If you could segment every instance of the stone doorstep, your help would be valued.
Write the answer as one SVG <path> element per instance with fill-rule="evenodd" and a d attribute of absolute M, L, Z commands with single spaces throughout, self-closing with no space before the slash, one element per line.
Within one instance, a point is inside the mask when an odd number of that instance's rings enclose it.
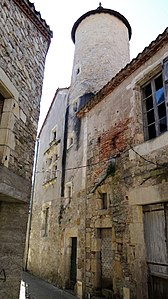
<path fill-rule="evenodd" d="M 108 289 L 102 289 L 101 293 L 103 294 L 100 295 L 98 294 L 92 298 L 96 299 L 103 299 L 108 298 L 109 299 L 113 298 L 113 291 Z"/>

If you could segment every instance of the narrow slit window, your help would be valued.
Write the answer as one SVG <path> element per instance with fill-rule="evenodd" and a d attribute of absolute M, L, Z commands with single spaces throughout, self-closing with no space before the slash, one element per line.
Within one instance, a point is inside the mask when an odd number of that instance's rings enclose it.
<path fill-rule="evenodd" d="M 47 207 L 44 212 L 44 218 L 45 216 L 44 223 L 44 235 L 45 237 L 48 236 L 48 232 L 49 222 L 49 207 Z"/>
<path fill-rule="evenodd" d="M 108 208 L 107 197 L 107 193 L 103 193 L 101 194 L 102 204 L 102 209 L 107 209 Z"/>
<path fill-rule="evenodd" d="M 5 98 L 3 97 L 1 93 L 0 94 L 0 123 L 1 121 L 3 110 L 4 102 Z"/>

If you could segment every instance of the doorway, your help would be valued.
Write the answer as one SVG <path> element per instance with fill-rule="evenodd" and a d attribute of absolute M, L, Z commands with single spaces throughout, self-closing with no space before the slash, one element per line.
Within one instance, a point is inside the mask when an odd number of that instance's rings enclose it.
<path fill-rule="evenodd" d="M 112 246 L 112 229 L 110 228 L 102 228 L 104 229 L 100 229 L 101 245 L 101 250 L 100 254 L 101 260 L 101 288 L 103 289 L 107 289 L 112 290 L 112 263 L 113 259 Z"/>
<path fill-rule="evenodd" d="M 149 299 L 164 299 L 168 298 L 168 203 L 161 203 L 160 204 L 148 205 L 143 207 L 144 219 L 144 232 L 146 248 L 147 262 L 149 274 L 148 289 L 149 287 Z"/>
<path fill-rule="evenodd" d="M 77 279 L 76 280 L 77 274 L 77 237 L 72 237 L 71 239 L 72 241 L 71 246 L 72 244 L 71 249 L 71 255 L 70 272 L 70 289 L 74 290 L 74 289 Z"/>

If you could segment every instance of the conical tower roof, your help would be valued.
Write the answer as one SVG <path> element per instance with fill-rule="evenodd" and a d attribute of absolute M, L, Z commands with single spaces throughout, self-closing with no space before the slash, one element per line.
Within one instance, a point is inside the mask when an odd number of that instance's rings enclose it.
<path fill-rule="evenodd" d="M 116 11 L 109 9 L 107 9 L 102 7 L 101 3 L 99 3 L 99 7 L 97 9 L 89 11 L 84 14 L 74 23 L 71 33 L 71 37 L 73 42 L 75 43 L 75 34 L 77 29 L 79 25 L 83 20 L 89 16 L 96 14 L 100 14 L 103 13 L 109 14 L 114 16 L 123 22 L 128 29 L 129 39 L 131 39 L 132 31 L 131 27 L 128 21 L 123 15 Z"/>

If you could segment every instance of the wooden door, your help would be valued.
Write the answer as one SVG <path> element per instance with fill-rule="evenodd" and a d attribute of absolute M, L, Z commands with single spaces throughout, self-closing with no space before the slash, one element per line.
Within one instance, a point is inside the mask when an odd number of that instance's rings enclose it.
<path fill-rule="evenodd" d="M 149 272 L 149 298 L 154 299 L 168 299 L 168 237 L 167 229 L 168 211 L 168 204 L 156 204 L 154 205 L 149 205 L 144 207 L 144 229 L 146 248 L 147 261 Z"/>

